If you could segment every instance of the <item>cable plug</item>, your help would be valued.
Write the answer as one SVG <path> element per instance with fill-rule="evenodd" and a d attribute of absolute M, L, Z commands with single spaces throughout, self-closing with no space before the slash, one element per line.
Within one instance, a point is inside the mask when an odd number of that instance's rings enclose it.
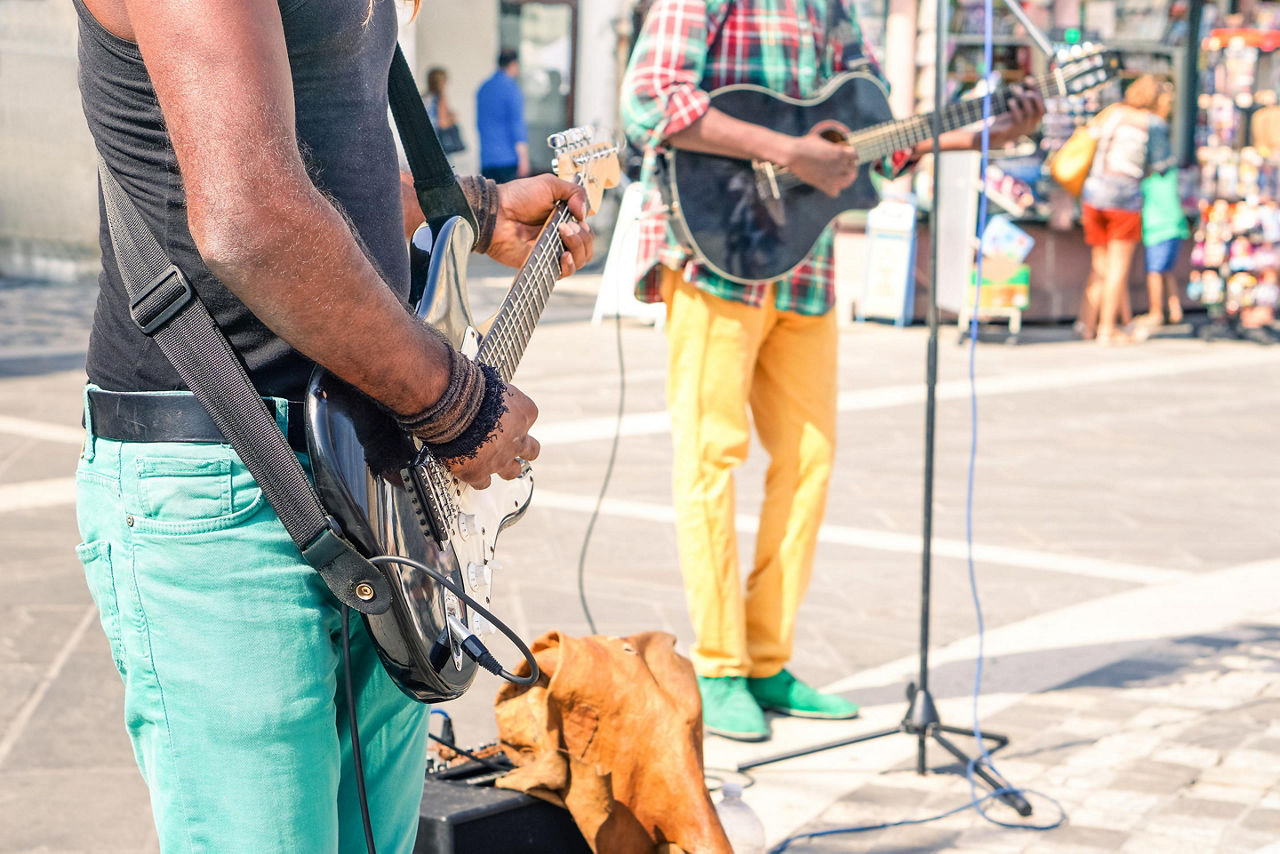
<path fill-rule="evenodd" d="M 459 642 L 464 653 L 482 668 L 496 676 L 501 676 L 503 671 L 501 664 L 488 650 L 475 633 L 453 616 L 448 616 L 447 621 L 451 631 Z"/>

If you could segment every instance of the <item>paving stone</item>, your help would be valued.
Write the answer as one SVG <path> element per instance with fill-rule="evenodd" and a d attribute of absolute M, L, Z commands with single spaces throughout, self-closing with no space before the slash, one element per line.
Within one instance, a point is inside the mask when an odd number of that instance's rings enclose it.
<path fill-rule="evenodd" d="M 1191 841 L 1163 833 L 1143 832 L 1132 835 L 1119 850 L 1128 854 L 1206 854 L 1205 850 L 1198 841 Z"/>
<path fill-rule="evenodd" d="M 1219 764 L 1223 755 L 1218 751 L 1207 748 L 1188 745 L 1171 745 L 1165 744 L 1148 754 L 1152 760 L 1179 764 L 1192 767 L 1204 769 Z"/>
<path fill-rule="evenodd" d="M 1261 790 L 1245 786 L 1227 785 L 1205 781 L 1202 775 L 1191 787 L 1186 790 L 1189 797 L 1237 803 L 1247 806 L 1256 804 L 1266 806 L 1265 797 Z"/>
<path fill-rule="evenodd" d="M 1037 840 L 1028 846 L 1029 851 L 1044 850 L 1048 851 L 1070 846 L 1095 849 L 1116 850 L 1126 842 L 1130 835 L 1127 831 L 1079 825 L 1074 820 L 1045 834 L 1042 840 Z"/>
<path fill-rule="evenodd" d="M 1180 797 L 1165 806 L 1162 812 L 1186 816 L 1201 817 L 1209 819 L 1232 820 L 1239 816 L 1247 809 L 1245 805 L 1227 800 L 1218 800 L 1201 797 Z"/>
<path fill-rule="evenodd" d="M 1264 768 L 1229 768 L 1219 766 L 1203 771 L 1198 780 L 1203 783 L 1246 788 L 1261 793 L 1276 784 L 1278 773 L 1276 769 Z"/>
<path fill-rule="evenodd" d="M 1276 835 L 1270 832 L 1253 830 L 1242 827 L 1229 827 L 1224 831 L 1219 850 L 1220 854 L 1276 854 Z"/>
<path fill-rule="evenodd" d="M 1240 825 L 1248 829 L 1262 831 L 1280 835 L 1280 809 L 1255 808 L 1251 810 L 1241 819 Z"/>
<path fill-rule="evenodd" d="M 1257 739 L 1247 742 L 1246 747 L 1251 750 L 1275 754 L 1280 754 L 1280 738 L 1270 737 L 1266 737 Z"/>

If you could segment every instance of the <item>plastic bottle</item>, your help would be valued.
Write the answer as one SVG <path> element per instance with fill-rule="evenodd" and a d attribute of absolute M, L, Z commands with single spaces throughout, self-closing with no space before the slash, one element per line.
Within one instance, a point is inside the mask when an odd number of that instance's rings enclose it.
<path fill-rule="evenodd" d="M 755 813 L 741 798 L 742 788 L 738 783 L 727 782 L 722 785 L 722 798 L 716 805 L 716 811 L 733 850 L 734 854 L 766 854 L 765 834 L 763 825 Z"/>

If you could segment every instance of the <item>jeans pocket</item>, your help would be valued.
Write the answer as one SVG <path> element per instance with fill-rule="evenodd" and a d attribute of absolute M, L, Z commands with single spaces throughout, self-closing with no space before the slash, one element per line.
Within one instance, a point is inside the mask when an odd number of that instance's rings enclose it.
<path fill-rule="evenodd" d="M 230 458 L 191 459 L 160 457 L 139 457 L 136 461 L 139 500 L 142 514 L 149 520 L 163 522 L 197 522 L 220 518 L 232 511 L 231 462 Z"/>
<path fill-rule="evenodd" d="M 117 670 L 123 679 L 126 671 L 121 634 L 119 606 L 113 564 L 111 558 L 111 544 L 104 539 L 77 545 L 76 553 L 84 569 L 90 593 L 99 611 L 101 624 L 106 635 Z"/>
<path fill-rule="evenodd" d="M 244 464 L 229 448 L 200 449 L 198 457 L 188 447 L 185 454 L 137 456 L 132 465 L 136 480 L 132 527 L 134 535 L 153 535 L 166 536 L 210 533 L 233 528 L 251 519 L 265 503 L 265 497 Z"/>

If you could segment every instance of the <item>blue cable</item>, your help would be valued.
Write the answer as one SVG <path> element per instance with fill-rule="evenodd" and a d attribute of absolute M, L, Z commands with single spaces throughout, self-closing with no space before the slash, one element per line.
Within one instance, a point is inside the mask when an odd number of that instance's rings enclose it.
<path fill-rule="evenodd" d="M 973 808 L 984 820 L 998 826 L 1016 829 L 1046 831 L 1060 826 L 1067 818 L 1066 811 L 1057 800 L 1044 793 L 1029 789 L 1019 789 L 1008 784 L 997 769 L 986 747 L 980 725 L 978 711 L 985 650 L 985 625 L 977 584 L 973 548 L 973 505 L 978 433 L 978 415 L 976 385 L 976 355 L 983 255 L 980 247 L 976 263 L 972 310 L 969 322 L 969 364 L 971 433 L 967 475 L 965 525 L 968 578 L 977 621 L 978 651 L 972 701 L 973 732 L 980 754 L 967 763 L 966 774 L 970 789 L 970 802 L 947 811 L 923 818 L 823 830 L 789 836 L 769 850 L 769 854 L 780 854 L 797 841 L 835 835 L 859 833 L 937 821 Z M 985 0 L 984 31 L 984 65 L 989 81 L 983 95 L 983 121 L 980 136 L 980 190 L 976 232 L 981 242 L 988 218 L 987 172 L 990 159 L 989 121 L 991 117 L 991 100 L 994 86 L 993 27 L 993 0 Z M 1059 816 L 1051 823 L 1035 824 L 1005 822 L 988 814 L 983 804 L 1006 793 L 1035 796 L 1053 804 Z M 985 765 L 991 774 L 1005 785 L 979 797 L 974 771 L 979 763 Z"/>
<path fill-rule="evenodd" d="M 971 794 L 971 807 L 987 821 L 1002 827 L 1038 830 L 1048 830 L 1059 826 L 1066 818 L 1065 810 L 1058 801 L 1044 794 L 1010 786 L 996 767 L 987 749 L 980 725 L 979 704 L 985 657 L 985 622 L 977 584 L 975 563 L 973 555 L 973 508 L 978 438 L 978 405 L 976 387 L 976 350 L 984 252 L 981 245 L 988 219 L 987 177 L 990 158 L 990 135 L 991 101 L 995 78 L 993 50 L 993 0 L 984 0 L 984 69 L 989 81 L 982 98 L 983 118 L 980 134 L 980 190 L 976 232 L 979 239 L 969 333 L 968 374 L 970 389 L 971 432 L 966 487 L 965 516 L 966 553 L 968 578 L 977 624 L 978 649 L 972 699 L 972 724 L 979 755 L 968 762 L 966 772 Z M 1035 794 L 1047 800 L 1058 809 L 1058 818 L 1050 823 L 1040 824 L 1012 823 L 993 818 L 985 810 L 983 803 L 995 795 L 1007 791 L 1024 795 Z M 979 799 L 974 771 L 980 762 L 1005 787 Z"/>

